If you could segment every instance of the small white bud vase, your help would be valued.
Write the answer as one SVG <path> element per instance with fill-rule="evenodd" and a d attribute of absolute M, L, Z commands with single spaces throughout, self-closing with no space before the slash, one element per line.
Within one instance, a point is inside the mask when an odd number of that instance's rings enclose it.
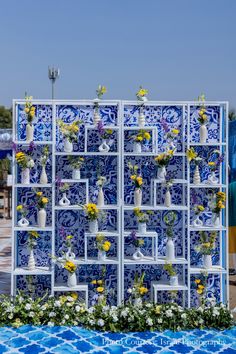
<path fill-rule="evenodd" d="M 220 215 L 215 213 L 212 213 L 212 226 L 215 227 L 219 227 L 220 225 Z"/>
<path fill-rule="evenodd" d="M 101 261 L 105 261 L 107 257 L 106 256 L 106 252 L 101 250 L 98 250 L 98 260 Z"/>
<path fill-rule="evenodd" d="M 80 169 L 77 168 L 73 170 L 72 173 L 72 179 L 75 180 L 80 180 L 81 176 Z"/>
<path fill-rule="evenodd" d="M 47 184 L 48 182 L 47 173 L 46 175 L 46 170 L 45 166 L 42 166 L 42 168 L 40 176 L 40 184 Z"/>
<path fill-rule="evenodd" d="M 73 143 L 69 141 L 69 140 L 68 138 L 64 138 L 64 152 L 69 152 L 67 153 L 73 152 Z"/>
<path fill-rule="evenodd" d="M 141 153 L 142 152 L 142 148 L 141 143 L 137 142 L 134 142 L 133 147 L 133 152 L 136 153 Z"/>
<path fill-rule="evenodd" d="M 39 227 L 44 228 L 46 227 L 46 215 L 47 217 L 46 210 L 43 208 L 41 208 L 38 212 L 38 223 Z"/>
<path fill-rule="evenodd" d="M 98 112 L 96 111 L 95 110 L 93 119 L 94 125 L 97 125 L 98 123 L 101 119 L 101 118 Z"/>
<path fill-rule="evenodd" d="M 214 171 L 212 171 L 208 178 L 207 183 L 210 184 L 218 184 L 219 182 L 219 178 L 217 178 Z"/>
<path fill-rule="evenodd" d="M 134 260 L 140 260 L 144 258 L 144 256 L 140 249 L 140 247 L 137 247 L 135 252 L 134 252 L 133 256 L 132 256 Z"/>
<path fill-rule="evenodd" d="M 207 128 L 205 124 L 202 124 L 200 127 L 200 143 L 204 144 L 204 142 L 205 144 L 208 137 L 208 133 Z"/>
<path fill-rule="evenodd" d="M 137 206 L 141 206 L 142 202 L 142 190 L 140 188 L 136 188 L 134 192 L 134 205 Z"/>
<path fill-rule="evenodd" d="M 210 255 L 203 255 L 203 267 L 207 269 L 212 268 L 212 256 Z"/>
<path fill-rule="evenodd" d="M 161 166 L 163 167 L 159 167 L 157 173 L 157 179 L 163 182 L 165 182 L 166 178 L 166 173 L 167 175 L 166 168 L 165 166 Z"/>
<path fill-rule="evenodd" d="M 20 219 L 17 224 L 18 224 L 19 227 L 25 227 L 29 226 L 29 221 L 24 217 Z"/>
<path fill-rule="evenodd" d="M 103 189 L 104 188 L 100 187 L 98 192 L 97 205 L 99 207 L 103 207 L 104 205 L 104 194 Z"/>
<path fill-rule="evenodd" d="M 167 189 L 165 195 L 165 199 L 164 204 L 166 207 L 170 207 L 171 205 L 171 194 L 169 189 Z"/>
<path fill-rule="evenodd" d="M 175 259 L 175 250 L 174 243 L 172 239 L 173 238 L 168 238 L 168 240 L 166 246 L 166 259 L 169 261 L 174 261 Z"/>
<path fill-rule="evenodd" d="M 28 168 L 24 168 L 26 169 L 22 169 L 21 174 L 21 184 L 30 184 L 30 169 Z"/>
<path fill-rule="evenodd" d="M 175 276 L 170 276 L 170 278 L 169 282 L 171 286 L 178 286 L 179 285 L 178 282 L 178 275 L 173 275 Z"/>
<path fill-rule="evenodd" d="M 62 197 L 59 201 L 59 205 L 62 206 L 69 206 L 70 204 L 70 200 L 66 197 L 66 193 L 64 192 Z"/>
<path fill-rule="evenodd" d="M 193 184 L 196 185 L 200 184 L 201 182 L 200 174 L 199 170 L 199 166 L 197 165 L 196 164 L 195 169 L 193 177 Z"/>
<path fill-rule="evenodd" d="M 203 222 L 200 218 L 198 214 L 193 221 L 193 226 L 197 228 L 200 227 L 204 226 L 203 225 Z"/>
<path fill-rule="evenodd" d="M 69 288 L 76 287 L 77 283 L 76 273 L 75 272 L 73 273 L 68 272 L 67 285 Z"/>
<path fill-rule="evenodd" d="M 98 221 L 97 219 L 95 220 L 90 220 L 89 223 L 89 232 L 94 234 L 95 233 L 99 232 L 98 231 Z"/>
<path fill-rule="evenodd" d="M 28 269 L 31 270 L 35 270 L 35 261 L 33 249 L 31 249 L 30 252 L 28 263 Z"/>
<path fill-rule="evenodd" d="M 140 128 L 143 128 L 145 125 L 145 117 L 143 113 L 144 112 L 140 112 L 138 119 L 138 124 Z"/>
<path fill-rule="evenodd" d="M 145 222 L 139 222 L 138 225 L 138 233 L 143 234 L 147 232 L 147 226 Z"/>
<path fill-rule="evenodd" d="M 110 147 L 107 143 L 105 139 L 104 140 L 103 138 L 102 143 L 99 147 L 98 150 L 99 148 L 99 152 L 105 153 L 109 152 L 110 148 Z"/>
<path fill-rule="evenodd" d="M 26 141 L 29 142 L 33 141 L 34 135 L 34 126 L 28 123 L 26 126 Z"/>

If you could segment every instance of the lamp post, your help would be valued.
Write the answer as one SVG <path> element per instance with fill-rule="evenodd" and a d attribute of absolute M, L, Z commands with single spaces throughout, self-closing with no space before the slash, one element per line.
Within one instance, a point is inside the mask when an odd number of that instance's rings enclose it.
<path fill-rule="evenodd" d="M 54 99 L 54 85 L 56 80 L 59 76 L 60 73 L 59 68 L 57 68 L 51 67 L 53 68 L 48 67 L 48 77 L 50 80 L 52 84 L 52 99 Z"/>

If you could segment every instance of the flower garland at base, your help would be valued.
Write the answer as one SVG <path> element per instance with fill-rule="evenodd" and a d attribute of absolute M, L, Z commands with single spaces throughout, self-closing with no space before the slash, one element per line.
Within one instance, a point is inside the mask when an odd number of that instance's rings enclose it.
<path fill-rule="evenodd" d="M 201 328 L 214 328 L 222 330 L 232 327 L 235 323 L 233 319 L 233 316 L 224 304 L 210 305 L 203 304 L 197 308 L 186 309 L 174 303 L 162 304 L 160 305 L 149 302 L 144 302 L 134 305 L 130 302 L 119 306 L 111 306 L 100 304 L 93 306 L 88 309 L 80 302 L 76 293 L 72 293 L 68 295 L 55 298 L 51 296 L 33 299 L 21 293 L 14 298 L 3 294 L 0 299 L 0 311 L 1 315 L 0 326 L 8 326 L 19 327 L 26 324 L 56 326 L 83 326 L 92 330 L 96 330 L 116 332 L 143 331 L 163 331 L 168 329 L 175 331 Z"/>

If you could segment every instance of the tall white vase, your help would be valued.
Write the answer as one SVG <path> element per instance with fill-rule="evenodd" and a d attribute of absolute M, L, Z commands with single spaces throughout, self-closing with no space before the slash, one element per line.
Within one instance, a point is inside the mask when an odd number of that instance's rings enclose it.
<path fill-rule="evenodd" d="M 72 175 L 72 179 L 75 180 L 80 180 L 81 176 L 80 169 L 78 168 L 74 169 L 73 168 Z"/>
<path fill-rule="evenodd" d="M 200 127 L 200 143 L 204 144 L 204 142 L 205 144 L 208 137 L 208 133 L 207 128 L 205 124 L 202 124 Z"/>
<path fill-rule="evenodd" d="M 137 208 L 137 206 L 141 206 L 142 202 L 142 190 L 140 188 L 136 188 L 134 192 L 134 204 Z"/>
<path fill-rule="evenodd" d="M 99 232 L 98 231 L 98 221 L 97 219 L 95 220 L 90 220 L 89 223 L 89 232 L 94 234 L 95 233 Z"/>
<path fill-rule="evenodd" d="M 30 252 L 28 263 L 28 269 L 30 270 L 34 270 L 35 268 L 35 261 L 33 249 L 31 249 Z"/>
<path fill-rule="evenodd" d="M 48 182 L 47 174 L 46 173 L 46 169 L 44 165 L 42 167 L 40 178 L 40 184 L 47 184 Z"/>
<path fill-rule="evenodd" d="M 72 273 L 68 272 L 67 285 L 67 286 L 71 288 L 76 286 L 77 284 L 77 280 L 75 271 L 74 273 Z"/>
<path fill-rule="evenodd" d="M 38 212 L 38 223 L 39 227 L 44 228 L 46 225 L 46 210 L 43 208 L 41 208 Z"/>
<path fill-rule="evenodd" d="M 147 232 L 147 227 L 146 222 L 139 222 L 138 225 L 138 233 L 143 234 Z"/>
<path fill-rule="evenodd" d="M 64 152 L 68 152 L 69 153 L 73 151 L 73 143 L 69 141 L 69 140 L 68 138 L 64 138 Z"/>
<path fill-rule="evenodd" d="M 26 169 L 22 169 L 21 174 L 21 183 L 24 184 L 30 184 L 30 169 L 28 168 L 24 168 Z"/>
<path fill-rule="evenodd" d="M 143 128 L 145 125 L 145 117 L 143 113 L 141 111 L 138 118 L 138 124 L 140 128 Z"/>
<path fill-rule="evenodd" d="M 158 167 L 157 175 L 157 179 L 163 182 L 166 180 L 166 176 L 167 172 L 166 171 L 166 167 L 164 166 L 160 167 Z"/>
<path fill-rule="evenodd" d="M 62 206 L 69 206 L 70 204 L 70 200 L 67 198 L 66 193 L 67 192 L 64 192 L 62 197 L 59 201 L 59 205 Z"/>
<path fill-rule="evenodd" d="M 171 194 L 169 189 L 167 189 L 165 195 L 165 199 L 164 204 L 166 207 L 170 207 L 171 205 Z"/>
<path fill-rule="evenodd" d="M 105 261 L 107 259 L 106 254 L 106 252 L 101 250 L 98 250 L 98 260 L 101 261 Z"/>
<path fill-rule="evenodd" d="M 210 255 L 203 255 L 203 267 L 207 269 L 212 268 L 212 256 Z"/>
<path fill-rule="evenodd" d="M 94 111 L 94 118 L 93 116 L 94 125 L 97 125 L 100 120 L 101 120 L 101 118 L 98 112 L 96 111 Z"/>
<path fill-rule="evenodd" d="M 133 152 L 136 153 L 141 153 L 142 152 L 142 148 L 141 143 L 137 142 L 134 142 L 133 145 Z"/>
<path fill-rule="evenodd" d="M 171 286 L 178 286 L 178 275 L 173 275 L 175 276 L 170 276 L 170 281 L 169 281 Z"/>
<path fill-rule="evenodd" d="M 197 165 L 196 164 L 193 178 L 193 184 L 196 185 L 200 184 L 201 182 L 200 174 L 199 170 L 199 166 Z"/>
<path fill-rule="evenodd" d="M 220 215 L 215 213 L 212 213 L 212 226 L 217 227 L 221 226 L 220 225 Z"/>
<path fill-rule="evenodd" d="M 99 207 L 103 207 L 104 205 L 104 194 L 102 186 L 101 189 L 100 187 L 98 193 L 97 206 Z"/>
<path fill-rule="evenodd" d="M 166 245 L 166 259 L 169 261 L 174 261 L 175 259 L 175 249 L 173 240 L 170 238 L 169 237 Z"/>
<path fill-rule="evenodd" d="M 26 126 L 26 141 L 28 142 L 33 141 L 34 133 L 34 126 L 28 123 Z"/>

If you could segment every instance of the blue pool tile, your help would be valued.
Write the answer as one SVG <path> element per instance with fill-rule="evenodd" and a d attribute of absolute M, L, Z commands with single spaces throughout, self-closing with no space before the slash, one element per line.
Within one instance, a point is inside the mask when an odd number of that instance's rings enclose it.
<path fill-rule="evenodd" d="M 94 345 L 99 347 L 104 346 L 105 346 L 111 343 L 111 340 L 109 338 L 107 339 L 101 336 L 95 336 L 90 338 L 89 339 L 89 343 L 93 344 Z"/>
<path fill-rule="evenodd" d="M 53 352 L 51 353 L 64 354 L 77 354 L 79 353 L 77 349 L 76 349 L 70 344 L 66 343 L 62 345 L 61 345 L 58 347 L 51 350 Z"/>
<path fill-rule="evenodd" d="M 30 343 L 31 342 L 22 337 L 17 337 L 15 338 L 11 339 L 13 340 L 8 341 L 7 345 L 14 348 L 21 348 L 21 347 Z"/>
<path fill-rule="evenodd" d="M 46 338 L 40 341 L 40 344 L 45 347 L 50 349 L 54 347 L 58 346 L 58 345 L 63 343 L 63 340 L 53 337 L 50 337 Z"/>
<path fill-rule="evenodd" d="M 170 337 L 172 339 L 179 339 L 185 336 L 186 334 L 186 333 L 181 331 L 179 332 L 175 332 L 168 330 L 165 331 L 161 334 L 165 334 L 163 335 Z M 156 333 L 157 335 L 157 332 Z"/>
<path fill-rule="evenodd" d="M 45 332 L 53 334 L 56 334 L 68 329 L 68 327 L 57 326 L 53 327 L 48 326 L 44 326 L 43 329 Z"/>
<path fill-rule="evenodd" d="M 13 331 L 6 329 L 8 330 L 2 331 L 0 331 L 0 342 L 2 342 L 9 339 L 16 337 L 18 334 L 13 332 Z"/>
<path fill-rule="evenodd" d="M 79 341 L 73 343 L 73 347 L 74 346 L 80 351 L 83 353 L 89 352 L 94 349 L 92 345 L 91 345 L 87 342 L 83 340 L 79 340 Z"/>
<path fill-rule="evenodd" d="M 8 351 L 8 348 L 4 345 L 0 344 L 0 354 L 5 353 L 9 352 Z"/>
<path fill-rule="evenodd" d="M 37 328 L 36 326 L 26 325 L 20 327 L 19 328 L 13 329 L 11 330 L 13 330 L 17 333 L 21 333 L 22 334 L 27 333 L 31 331 L 36 330 Z"/>
<path fill-rule="evenodd" d="M 171 345 L 172 341 L 171 338 L 160 335 L 157 336 L 151 341 L 155 344 L 159 346 L 164 347 Z"/>
<path fill-rule="evenodd" d="M 155 336 L 156 336 L 154 332 L 135 332 L 137 333 L 133 333 L 133 334 L 134 337 L 138 337 L 144 340 L 151 339 Z"/>
<path fill-rule="evenodd" d="M 36 344 L 32 344 L 32 345 L 27 346 L 23 348 L 19 349 L 19 351 L 25 354 L 36 354 L 40 353 L 45 352 L 45 349 Z"/>
<path fill-rule="evenodd" d="M 80 339 L 79 338 L 79 336 L 75 334 L 72 330 L 67 330 L 62 332 L 58 334 L 57 333 L 57 337 L 59 337 L 68 341 L 72 341 Z"/>
<path fill-rule="evenodd" d="M 124 346 L 118 345 L 111 345 L 108 347 L 103 348 L 108 351 L 107 352 L 107 353 L 116 354 L 126 353 L 125 352 L 129 349 L 122 347 Z"/>
<path fill-rule="evenodd" d="M 203 350 L 197 350 L 192 353 L 194 354 L 209 354 L 209 353 Z"/>
<path fill-rule="evenodd" d="M 174 351 L 178 353 L 190 353 L 194 348 L 190 346 L 182 344 L 183 343 L 179 343 L 169 347 L 169 349 Z"/>
<path fill-rule="evenodd" d="M 218 353 L 222 348 L 223 350 L 223 345 L 220 345 L 216 343 L 211 343 L 211 340 L 210 343 L 205 345 L 201 347 L 201 349 L 206 350 L 210 352 L 216 352 Z"/>
<path fill-rule="evenodd" d="M 78 327 L 72 327 L 73 332 L 79 335 L 80 337 L 87 338 L 94 336 L 98 334 L 98 332 Z"/>
<path fill-rule="evenodd" d="M 219 352 L 219 354 L 236 354 L 236 350 L 231 348 L 225 348 L 224 350 Z"/>
<path fill-rule="evenodd" d="M 114 341 L 118 341 L 124 338 L 126 338 L 126 335 L 121 333 L 105 333 L 102 335 L 106 338 L 108 338 L 108 340 Z"/>
<path fill-rule="evenodd" d="M 43 330 L 40 330 L 32 332 L 28 333 L 25 333 L 25 336 L 29 339 L 33 341 L 38 341 L 49 336 L 49 334 L 44 332 Z"/>
<path fill-rule="evenodd" d="M 155 354 L 159 352 L 162 348 L 155 345 L 149 344 L 146 344 L 142 345 L 143 346 L 137 348 L 137 350 L 142 352 L 145 353 Z"/>

